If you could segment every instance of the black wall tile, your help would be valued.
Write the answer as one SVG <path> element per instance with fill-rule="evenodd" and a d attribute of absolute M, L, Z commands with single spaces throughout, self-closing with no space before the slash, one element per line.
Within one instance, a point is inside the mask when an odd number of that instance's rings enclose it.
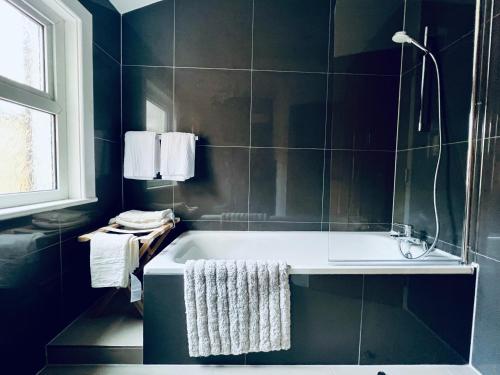
<path fill-rule="evenodd" d="M 212 230 L 235 231 L 248 231 L 248 221 L 223 221 L 222 219 L 218 221 L 214 220 L 196 220 L 192 221 L 186 220 L 182 221 L 184 230 Z"/>
<path fill-rule="evenodd" d="M 159 180 L 145 181 L 129 179 L 124 179 L 124 195 L 125 209 L 154 210 L 174 209 L 174 182 Z"/>
<path fill-rule="evenodd" d="M 330 210 L 329 221 L 337 223 L 391 223 L 394 158 L 394 152 L 366 151 L 347 151 L 332 150 L 330 185 Z"/>
<path fill-rule="evenodd" d="M 161 67 L 154 68 L 148 67 L 123 67 L 123 131 L 136 130 L 164 131 L 173 130 L 173 69 Z M 148 104 L 151 108 L 163 111 L 165 120 L 163 124 L 147 124 L 148 112 Z"/>
<path fill-rule="evenodd" d="M 248 146 L 250 130 L 250 91 L 251 80 L 249 71 L 208 70 L 190 69 L 175 69 L 175 101 L 177 130 L 194 133 L 201 137 L 199 144 L 241 146 Z"/>
<path fill-rule="evenodd" d="M 93 50 L 94 92 L 94 136 L 100 138 L 116 141 L 120 141 L 121 137 L 121 119 L 120 68 L 120 64 L 115 61 L 108 56 L 99 48 L 94 46 Z"/>
<path fill-rule="evenodd" d="M 321 231 L 321 223 L 303 222 L 290 222 L 268 221 L 250 221 L 248 229 L 251 231 Z"/>
<path fill-rule="evenodd" d="M 374 1 L 368 0 L 336 0 L 335 5 L 335 10 L 333 19 L 332 50 L 333 55 L 330 61 L 330 71 L 344 73 L 385 74 L 399 75 L 401 54 L 401 47 L 391 41 L 392 35 L 403 27 L 403 16 L 404 0 L 396 0 Z"/>
<path fill-rule="evenodd" d="M 329 143 L 332 148 L 351 149 L 375 149 L 394 150 L 396 145 L 396 137 L 399 88 L 399 78 L 393 77 L 371 75 L 331 74 L 329 85 L 331 108 L 330 118 L 331 124 L 331 139 Z"/>
<path fill-rule="evenodd" d="M 254 7 L 254 69 L 260 69 L 312 71 L 326 72 L 328 63 L 329 18 L 330 10 L 330 0 L 318 0 L 313 3 L 306 0 L 278 0 L 274 1 L 260 0 L 255 0 Z"/>
<path fill-rule="evenodd" d="M 93 25 L 93 40 L 99 47 L 103 49 L 117 61 L 121 61 L 121 45 L 120 27 L 121 17 L 109 0 L 79 0 L 92 15 Z"/>
<path fill-rule="evenodd" d="M 474 28 L 474 22 L 476 1 L 472 0 L 432 1 L 408 0 L 406 6 L 406 25 L 405 29 L 409 35 L 417 40 L 424 41 L 424 30 L 425 26 L 429 26 L 428 45 L 431 50 L 437 52 L 450 45 L 466 34 L 472 32 Z M 403 70 L 406 71 L 420 61 L 421 57 L 421 53 L 415 48 L 405 46 Z"/>
<path fill-rule="evenodd" d="M 184 0 L 176 3 L 175 15 L 176 21 L 175 37 L 176 43 L 175 66 L 232 68 L 251 68 L 252 20 L 252 1 L 248 0 Z"/>
<path fill-rule="evenodd" d="M 365 276 L 364 295 L 363 324 L 361 339 L 361 365 L 380 364 L 468 364 L 468 351 L 462 356 L 464 347 L 457 351 L 446 342 L 447 337 L 433 330 L 432 323 L 428 321 L 427 309 L 432 309 L 436 307 L 428 306 L 436 300 L 427 297 L 422 299 L 414 298 L 415 294 L 421 293 L 416 285 L 423 282 L 428 282 L 429 276 L 413 275 L 415 276 Z M 433 294 L 439 299 L 447 299 L 446 306 L 450 315 L 455 309 L 472 308 L 474 295 L 472 287 L 466 292 L 455 287 L 452 281 L 445 283 L 433 282 Z M 453 329 L 470 334 L 472 323 L 471 319 L 451 319 L 446 322 Z M 450 293 L 457 298 L 449 300 Z M 470 274 L 472 281 L 472 286 L 474 276 Z M 465 276 L 450 276 L 451 278 Z"/>
<path fill-rule="evenodd" d="M 327 75 L 317 74 L 262 72 L 253 72 L 252 131 L 252 146 L 299 147 L 324 148 L 325 139 L 326 83 Z"/>
<path fill-rule="evenodd" d="M 285 149 L 256 148 L 251 150 L 250 211 L 254 214 L 265 214 L 268 220 L 306 222 L 321 222 L 322 206 L 323 160 L 323 150 Z"/>
<path fill-rule="evenodd" d="M 0 313 L 0 327 L 2 334 L 0 338 L 0 358 L 2 362 L 2 369 L 7 372 L 23 374 L 34 374 L 45 364 L 44 349 L 45 345 L 62 327 L 60 319 L 61 289 L 59 243 L 45 249 L 22 256 L 3 259 L 0 271 L 1 296 L 3 309 Z"/>
<path fill-rule="evenodd" d="M 164 0 L 127 13 L 122 16 L 122 41 L 123 65 L 141 65 L 166 66 L 173 66 L 174 14 L 174 0 Z"/>
<path fill-rule="evenodd" d="M 218 147 L 197 146 L 196 151 L 196 163 L 195 167 L 196 173 L 195 177 L 175 185 L 174 189 L 175 199 L 175 213 L 185 220 L 222 220 L 222 214 L 241 213 L 245 215 L 248 211 L 248 148 Z"/>
<path fill-rule="evenodd" d="M 441 85 L 443 143 L 457 142 L 467 140 L 468 134 L 471 97 L 472 79 L 473 36 L 469 35 L 444 51 L 437 54 L 437 58 L 440 69 Z M 425 90 L 423 124 L 425 132 L 418 132 L 418 120 L 420 111 L 421 67 L 417 67 L 403 75 L 402 80 L 400 117 L 400 124 L 398 138 L 398 148 L 403 149 L 426 146 L 439 143 L 439 137 L 437 97 L 437 86 L 434 65 L 427 63 L 427 85 Z"/>

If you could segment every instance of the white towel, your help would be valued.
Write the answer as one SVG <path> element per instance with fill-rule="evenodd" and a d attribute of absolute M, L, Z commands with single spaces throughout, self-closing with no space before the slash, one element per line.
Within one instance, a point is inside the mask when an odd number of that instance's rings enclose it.
<path fill-rule="evenodd" d="M 184 181 L 194 176 L 195 162 L 195 135 L 190 133 L 173 132 L 161 134 L 160 172 L 162 180 Z"/>
<path fill-rule="evenodd" d="M 158 221 L 154 221 L 142 223 L 131 222 L 124 220 L 123 220 L 118 217 L 116 217 L 113 221 L 113 222 L 121 225 L 127 228 L 134 229 L 152 229 L 157 228 L 168 223 L 171 219 L 165 219 Z"/>
<path fill-rule="evenodd" d="M 131 234 L 115 234 L 96 232 L 91 240 L 90 264 L 92 288 L 109 287 L 119 287 L 124 288 L 128 286 L 129 276 L 139 265 L 139 246 L 137 238 Z"/>
<path fill-rule="evenodd" d="M 239 354 L 262 351 L 286 350 L 290 348 L 290 296 L 288 276 L 288 266 L 283 262 L 274 261 L 228 260 L 190 260 L 185 264 L 184 286 L 189 356 L 194 357 L 225 354 Z"/>
<path fill-rule="evenodd" d="M 159 170 L 159 140 L 155 132 L 143 131 L 127 131 L 125 135 L 124 168 L 124 177 L 129 179 L 150 180 L 155 178 Z"/>
<path fill-rule="evenodd" d="M 157 222 L 166 219 L 173 220 L 173 213 L 171 209 L 168 209 L 160 211 L 149 211 L 131 210 L 121 213 L 116 217 L 127 222 L 132 223 L 144 223 Z"/>

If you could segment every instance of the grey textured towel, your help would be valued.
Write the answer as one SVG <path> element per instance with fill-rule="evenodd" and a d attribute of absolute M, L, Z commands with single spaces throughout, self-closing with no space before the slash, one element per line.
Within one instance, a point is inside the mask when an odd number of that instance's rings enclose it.
<path fill-rule="evenodd" d="M 236 355 L 249 352 L 285 350 L 290 348 L 290 295 L 288 275 L 288 267 L 286 263 L 277 261 L 191 260 L 185 264 L 184 285 L 189 356 L 195 357 L 225 354 Z"/>

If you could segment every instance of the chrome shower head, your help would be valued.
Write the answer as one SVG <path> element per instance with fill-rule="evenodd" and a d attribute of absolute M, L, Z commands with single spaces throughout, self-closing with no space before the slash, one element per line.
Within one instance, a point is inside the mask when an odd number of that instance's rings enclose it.
<path fill-rule="evenodd" d="M 393 35 L 392 40 L 393 42 L 401 44 L 407 43 L 412 44 L 427 54 L 429 53 L 429 50 L 427 49 L 419 43 L 414 39 L 407 35 L 408 34 L 404 31 L 398 31 Z"/>

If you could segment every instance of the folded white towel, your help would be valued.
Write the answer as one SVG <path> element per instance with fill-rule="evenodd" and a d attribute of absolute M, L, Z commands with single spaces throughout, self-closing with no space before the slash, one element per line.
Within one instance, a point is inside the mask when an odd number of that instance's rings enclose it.
<path fill-rule="evenodd" d="M 132 223 L 144 223 L 157 222 L 162 220 L 167 219 L 173 220 L 173 213 L 171 209 L 168 209 L 160 211 L 149 211 L 131 210 L 121 213 L 116 217 L 127 222 Z"/>
<path fill-rule="evenodd" d="M 286 350 L 290 348 L 290 296 L 287 265 L 283 262 L 272 261 L 218 260 L 190 260 L 185 264 L 184 285 L 189 355 L 193 357 L 226 354 L 239 354 L 260 351 Z"/>
<path fill-rule="evenodd" d="M 131 222 L 124 220 L 123 220 L 118 217 L 114 218 L 114 222 L 123 226 L 127 228 L 134 229 L 145 229 L 143 230 L 157 228 L 168 223 L 171 219 L 163 219 L 158 221 L 154 221 L 142 223 Z"/>
<path fill-rule="evenodd" d="M 127 131 L 125 135 L 124 168 L 124 177 L 129 179 L 150 180 L 155 178 L 159 170 L 159 140 L 157 137 L 155 132 L 143 131 Z"/>
<path fill-rule="evenodd" d="M 131 234 L 113 234 L 97 232 L 93 236 L 91 240 L 90 265 L 92 288 L 109 287 L 120 287 L 124 288 L 128 286 L 129 276 L 139 265 L 139 246 L 137 238 Z"/>
<path fill-rule="evenodd" d="M 195 162 L 195 135 L 190 133 L 172 132 L 170 133 L 163 133 L 161 137 L 160 170 L 161 178 L 165 180 L 184 181 L 194 176 Z"/>

